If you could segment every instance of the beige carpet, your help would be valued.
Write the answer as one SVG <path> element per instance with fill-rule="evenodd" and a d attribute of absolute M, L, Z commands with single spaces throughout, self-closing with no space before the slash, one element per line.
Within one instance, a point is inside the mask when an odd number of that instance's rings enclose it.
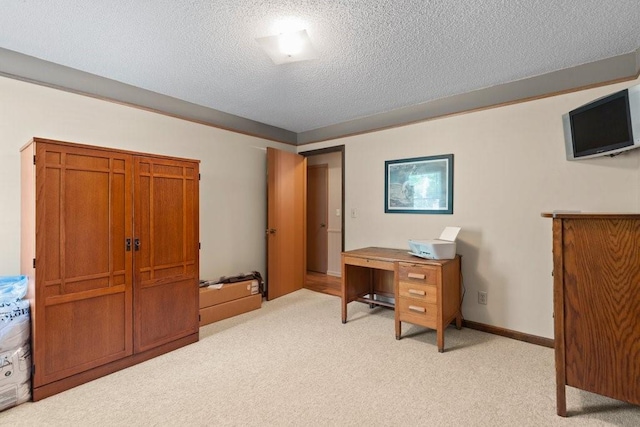
<path fill-rule="evenodd" d="M 395 341 L 392 311 L 380 308 L 370 310 L 366 304 L 349 304 L 349 321 L 345 326 L 340 322 L 340 298 L 303 290 L 267 303 L 259 310 L 202 327 L 198 343 L 35 403 L 29 402 L 0 413 L 0 425 L 23 426 L 49 425 L 70 426 L 125 426 L 182 425 L 205 426 L 367 425 L 384 426 L 408 425 L 417 426 L 558 426 L 640 425 L 640 408 L 571 388 L 567 388 L 569 419 L 556 416 L 553 350 L 465 328 L 459 331 L 450 326 L 445 335 L 446 353 L 438 353 L 435 344 L 435 332 L 404 324 L 405 338 Z"/>

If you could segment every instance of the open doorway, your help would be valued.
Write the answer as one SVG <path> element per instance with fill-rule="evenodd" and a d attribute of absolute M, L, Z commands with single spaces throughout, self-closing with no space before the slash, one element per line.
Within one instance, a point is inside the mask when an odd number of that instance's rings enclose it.
<path fill-rule="evenodd" d="M 309 289 L 337 296 L 341 296 L 341 253 L 344 249 L 344 145 L 325 149 L 310 151 L 299 153 L 307 158 L 307 269 L 305 287 Z"/>

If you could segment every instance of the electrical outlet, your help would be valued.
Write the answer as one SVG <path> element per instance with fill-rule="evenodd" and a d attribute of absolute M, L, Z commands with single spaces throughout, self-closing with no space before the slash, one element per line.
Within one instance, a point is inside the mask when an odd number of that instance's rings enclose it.
<path fill-rule="evenodd" d="M 485 291 L 478 291 L 478 304 L 487 305 L 487 292 Z"/>

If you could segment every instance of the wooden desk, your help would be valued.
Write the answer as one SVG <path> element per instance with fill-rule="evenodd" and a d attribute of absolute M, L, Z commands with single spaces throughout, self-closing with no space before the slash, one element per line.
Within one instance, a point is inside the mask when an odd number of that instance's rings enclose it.
<path fill-rule="evenodd" d="M 455 319 L 457 329 L 461 328 L 462 317 L 460 309 L 461 302 L 460 293 L 460 255 L 451 260 L 427 260 L 407 254 L 407 250 L 372 247 L 342 252 L 342 322 L 347 323 L 347 303 L 354 301 L 366 303 L 372 307 L 378 305 L 394 309 L 396 339 L 401 339 L 401 322 L 408 322 L 437 330 L 437 344 L 439 352 L 444 352 L 444 329 Z"/>

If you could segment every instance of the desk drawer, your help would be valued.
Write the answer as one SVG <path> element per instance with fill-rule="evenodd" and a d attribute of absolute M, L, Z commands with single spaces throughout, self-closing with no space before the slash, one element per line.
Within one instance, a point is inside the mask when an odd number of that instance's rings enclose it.
<path fill-rule="evenodd" d="M 365 267 L 375 269 L 394 271 L 394 262 L 390 261 L 384 261 L 366 258 L 348 256 L 344 256 L 343 261 L 345 265 L 352 265 Z"/>
<path fill-rule="evenodd" d="M 437 276 L 438 268 L 429 266 L 419 265 L 408 263 L 399 263 L 399 282 L 408 282 L 427 285 L 437 285 Z"/>
<path fill-rule="evenodd" d="M 399 284 L 399 297 L 409 298 L 424 302 L 424 303 L 435 304 L 437 303 L 437 290 L 436 286 L 432 285 L 426 285 L 419 283 L 406 282 L 400 281 Z"/>
<path fill-rule="evenodd" d="M 437 313 L 437 305 L 425 303 L 412 299 L 400 297 L 397 303 L 396 310 L 399 310 L 399 320 L 424 326 L 429 328 L 436 329 Z"/>

